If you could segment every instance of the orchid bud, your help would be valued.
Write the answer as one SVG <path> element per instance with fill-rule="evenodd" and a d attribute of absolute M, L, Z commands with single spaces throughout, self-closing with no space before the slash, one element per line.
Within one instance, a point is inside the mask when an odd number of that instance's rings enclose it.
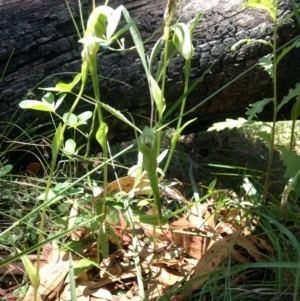
<path fill-rule="evenodd" d="M 154 131 L 147 126 L 145 126 L 142 133 L 139 138 L 138 141 L 138 147 L 139 151 L 143 154 L 143 166 L 145 170 L 146 170 L 148 174 L 153 174 L 156 172 L 157 164 L 157 137 Z"/>

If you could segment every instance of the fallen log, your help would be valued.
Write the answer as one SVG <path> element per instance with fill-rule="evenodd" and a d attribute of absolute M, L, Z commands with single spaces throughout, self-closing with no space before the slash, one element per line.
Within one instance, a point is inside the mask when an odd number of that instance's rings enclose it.
<path fill-rule="evenodd" d="M 33 88 L 39 86 L 46 87 L 62 81 L 70 82 L 75 73 L 80 72 L 81 60 L 81 46 L 65 2 L 60 0 L 30 1 L 13 0 L 0 3 L 0 70 L 5 71 L 0 87 L 0 118 L 2 122 L 12 120 L 23 128 L 33 123 L 42 125 L 49 120 L 47 113 L 34 111 L 19 111 L 14 115 L 20 101 L 24 99 L 40 99 L 42 92 Z M 258 43 L 243 46 L 234 54 L 230 49 L 233 44 L 244 38 L 252 38 L 272 40 L 273 26 L 267 14 L 261 11 L 241 7 L 240 1 L 223 1 L 215 0 L 205 4 L 195 0 L 190 0 L 183 3 L 177 14 L 183 16 L 182 20 L 190 20 L 197 11 L 204 11 L 205 15 L 193 36 L 195 51 L 192 61 L 191 84 L 214 63 L 210 72 L 188 97 L 187 110 L 192 109 L 257 62 L 260 57 L 272 51 L 269 47 Z M 120 53 L 104 50 L 98 56 L 98 64 L 102 97 L 102 101 L 119 110 L 125 110 L 134 115 L 137 126 L 142 126 L 149 123 L 151 107 L 147 83 L 142 66 L 135 50 Z M 186 120 L 197 116 L 197 121 L 187 131 L 193 131 L 206 128 L 213 122 L 244 115 L 246 107 L 252 103 L 272 95 L 272 82 L 268 75 L 261 67 L 257 67 L 224 89 L 186 116 Z M 122 3 L 130 13 L 131 17 L 139 20 L 138 28 L 144 41 L 162 25 L 166 2 L 160 1 L 123 0 L 125 1 L 112 1 L 108 4 L 114 8 Z M 278 97 L 285 95 L 300 80 L 300 49 L 295 49 L 279 64 L 278 81 Z M 168 67 L 166 93 L 167 107 L 171 106 L 181 94 L 183 90 L 183 61 L 178 55 Z M 118 141 L 123 141 L 133 137 L 133 132 L 115 118 L 107 118 L 110 137 Z M 300 34 L 300 30 L 295 20 L 282 25 L 278 33 L 278 45 L 280 46 Z M 281 0 L 279 11 L 280 19 L 292 10 L 289 1 Z M 80 25 L 78 1 L 69 0 L 70 8 L 74 15 L 76 22 Z M 86 21 L 91 9 L 91 1 L 82 1 L 82 10 Z M 284 106 L 278 117 L 289 119 L 290 106 Z M 272 118 L 272 110 L 266 110 L 258 117 L 265 121 Z M 149 53 L 155 41 L 155 37 L 146 43 L 145 47 Z M 132 46 L 129 35 L 125 34 L 127 48 Z M 178 115 L 178 111 L 170 117 Z M 91 87 L 86 93 L 91 93 Z"/>

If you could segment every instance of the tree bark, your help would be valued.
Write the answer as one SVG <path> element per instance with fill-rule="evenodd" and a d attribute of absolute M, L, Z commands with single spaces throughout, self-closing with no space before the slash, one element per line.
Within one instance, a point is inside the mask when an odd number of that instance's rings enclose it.
<path fill-rule="evenodd" d="M 0 87 L 0 120 L 5 121 L 12 120 L 23 128 L 31 124 L 42 124 L 49 120 L 47 113 L 34 111 L 16 111 L 21 100 L 26 99 L 40 99 L 42 93 L 36 87 L 50 87 L 61 81 L 70 82 L 75 73 L 81 72 L 81 46 L 78 42 L 78 37 L 64 0 L 30 1 L 12 0 L 0 2 L 0 71 L 5 72 Z M 238 3 L 215 0 L 204 4 L 197 0 L 186 1 L 177 13 L 183 15 L 182 21 L 189 21 L 197 11 L 204 11 L 205 15 L 193 36 L 195 51 L 192 61 L 191 84 L 215 62 L 210 72 L 188 97 L 187 110 L 192 109 L 257 62 L 260 57 L 271 52 L 270 47 L 257 43 L 242 46 L 235 54 L 229 48 L 240 39 L 249 38 L 272 40 L 273 26 L 267 14 L 263 12 L 244 8 Z M 100 79 L 102 101 L 119 110 L 126 110 L 133 115 L 138 126 L 148 125 L 151 110 L 150 99 L 144 71 L 135 50 L 118 53 L 106 50 L 98 55 L 98 64 Z M 252 103 L 272 95 L 272 82 L 268 75 L 261 67 L 257 67 L 212 97 L 202 105 L 193 110 L 185 119 L 198 118 L 188 130 L 204 129 L 213 122 L 244 115 L 246 107 Z M 162 25 L 166 1 L 121 0 L 108 2 L 114 8 L 121 4 L 125 6 L 132 17 L 139 20 L 138 28 L 144 41 L 150 37 L 152 33 Z M 300 49 L 295 49 L 280 63 L 278 77 L 278 96 L 280 100 L 300 80 Z M 177 55 L 168 69 L 168 80 L 166 90 L 167 109 L 175 102 L 183 92 L 183 73 L 184 61 Z M 134 133 L 115 118 L 107 118 L 111 138 L 120 141 L 128 140 Z M 279 46 L 300 34 L 297 22 L 289 21 L 281 27 L 278 34 Z M 280 18 L 292 11 L 288 0 L 281 0 L 279 12 Z M 80 24 L 78 1 L 68 0 L 77 24 Z M 85 21 L 91 11 L 91 1 L 82 1 L 82 9 Z M 279 118 L 289 119 L 290 106 L 284 106 Z M 272 118 L 272 110 L 268 109 L 258 116 L 267 121 Z M 148 54 L 156 40 L 155 37 L 145 43 Z M 125 34 L 126 47 L 132 46 L 129 34 Z M 6 70 L 5 66 L 12 55 Z M 178 115 L 177 110 L 171 117 Z M 86 93 L 92 93 L 90 87 Z"/>

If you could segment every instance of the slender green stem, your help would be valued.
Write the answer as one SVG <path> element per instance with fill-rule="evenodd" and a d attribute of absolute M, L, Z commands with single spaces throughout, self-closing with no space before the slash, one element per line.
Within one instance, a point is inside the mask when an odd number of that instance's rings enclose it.
<path fill-rule="evenodd" d="M 38 242 L 41 243 L 43 239 L 44 225 L 45 227 L 46 212 L 47 206 L 46 206 L 52 181 L 53 175 L 55 170 L 58 153 L 58 151 L 61 145 L 58 146 L 57 152 L 53 152 L 53 156 L 51 162 L 51 166 L 49 175 L 45 191 L 45 194 L 43 203 L 44 205 L 42 209 L 41 219 L 39 231 Z M 80 91 L 69 112 L 66 118 L 66 122 L 64 124 L 62 128 L 62 135 L 63 135 L 67 126 L 69 118 L 75 109 L 79 102 L 83 93 L 85 86 L 86 82 L 87 74 L 86 72 L 82 72 L 82 82 Z M 37 248 L 37 252 L 36 278 L 37 277 L 39 276 L 40 266 L 41 248 Z M 38 297 L 37 294 L 38 294 L 38 290 L 39 289 L 35 288 L 34 293 L 34 301 L 36 301 Z"/>
<path fill-rule="evenodd" d="M 186 93 L 189 87 L 189 79 L 191 67 L 191 59 L 187 59 L 189 60 L 185 60 L 185 78 L 184 93 Z M 182 116 L 184 114 L 187 97 L 184 97 L 182 101 L 180 112 L 180 116 L 181 116 L 178 120 L 177 125 L 177 130 L 179 130 L 181 126 L 182 122 Z"/>
<path fill-rule="evenodd" d="M 189 78 L 191 67 L 191 60 L 186 60 L 185 63 L 185 78 L 184 93 L 186 93 L 188 89 L 189 85 Z M 179 118 L 177 124 L 176 132 L 179 131 L 182 123 L 182 120 L 185 109 L 186 101 L 187 97 L 184 97 L 182 101 Z M 165 174 L 167 171 L 171 162 L 175 149 L 176 143 L 173 145 L 172 143 L 170 151 L 168 155 L 167 161 L 165 165 L 163 170 L 163 174 Z M 162 179 L 162 177 L 160 177 L 159 181 L 163 180 Z"/>
<path fill-rule="evenodd" d="M 107 191 L 108 173 L 108 167 L 105 163 L 103 170 L 103 196 L 100 207 L 96 207 L 96 212 L 99 218 L 98 238 L 97 245 L 97 262 L 101 261 L 100 260 L 100 246 L 101 244 L 102 253 L 105 258 L 108 257 L 108 243 L 104 243 L 107 239 L 105 228 L 105 223 L 107 207 L 106 204 Z M 100 127 L 104 124 L 103 116 L 101 107 L 100 98 L 100 90 L 98 80 L 97 67 L 97 63 L 96 54 L 90 56 L 89 61 L 89 68 L 92 78 L 93 85 L 95 97 L 96 109 L 99 123 Z M 103 136 L 103 141 L 104 141 L 101 145 L 103 153 L 104 160 L 108 159 L 108 153 L 106 135 L 103 131 L 104 138 Z"/>
<path fill-rule="evenodd" d="M 159 188 L 158 183 L 157 175 L 155 174 L 148 174 L 154 198 L 156 207 L 155 210 L 157 212 L 153 212 L 154 214 L 157 213 L 158 215 L 158 221 L 160 228 L 162 225 L 162 208 L 161 204 Z"/>
<path fill-rule="evenodd" d="M 292 123 L 291 133 L 290 144 L 289 149 L 292 150 L 294 146 L 295 134 L 295 130 L 296 120 L 294 119 L 293 118 Z"/>
<path fill-rule="evenodd" d="M 276 129 L 277 113 L 277 104 L 278 106 L 277 99 L 277 53 L 276 49 L 277 45 L 277 31 L 278 27 L 276 21 L 274 22 L 273 53 L 273 60 L 274 64 L 273 69 L 273 117 L 271 135 L 271 142 L 269 146 L 269 155 L 267 168 L 266 173 L 266 177 L 264 186 L 263 201 L 266 202 L 267 195 L 268 193 L 268 189 L 270 178 L 271 170 L 273 159 L 274 148 L 275 140 Z"/>
<path fill-rule="evenodd" d="M 66 5 L 70 16 L 72 21 L 77 33 L 78 37 L 82 38 L 81 37 L 81 35 L 76 22 L 73 15 L 69 4 L 67 0 L 65 0 Z M 79 5 L 80 11 L 81 13 L 81 9 L 80 0 L 79 0 Z M 83 27 L 84 29 L 84 26 Z"/>

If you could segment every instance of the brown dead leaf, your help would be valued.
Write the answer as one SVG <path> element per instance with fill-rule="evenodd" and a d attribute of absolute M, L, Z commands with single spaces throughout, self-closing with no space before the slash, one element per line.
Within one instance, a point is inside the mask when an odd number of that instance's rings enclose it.
<path fill-rule="evenodd" d="M 166 267 L 167 266 L 162 266 L 160 270 L 160 273 L 158 278 L 161 284 L 168 288 L 172 286 L 176 283 L 180 281 L 184 278 L 183 275 L 176 274 L 171 270 Z"/>
<path fill-rule="evenodd" d="M 43 165 L 39 162 L 35 162 L 37 163 L 30 163 L 27 167 L 26 171 L 29 172 L 29 173 L 34 175 L 37 176 L 41 170 L 42 166 Z"/>
<path fill-rule="evenodd" d="M 202 257 L 198 262 L 195 268 L 194 273 L 194 277 L 200 277 L 206 275 L 208 276 L 193 283 L 188 292 L 183 293 L 177 297 L 182 299 L 195 290 L 200 289 L 203 284 L 207 281 L 209 273 L 210 273 L 218 269 L 219 264 L 229 255 L 230 255 L 231 251 L 235 244 L 241 233 L 241 229 L 215 242 Z"/>
<path fill-rule="evenodd" d="M 239 251 L 234 248 L 233 247 L 231 254 L 232 261 L 233 260 L 237 262 L 245 264 L 246 263 L 250 263 L 251 261 L 251 260 L 247 258 Z"/>
<path fill-rule="evenodd" d="M 211 240 L 210 238 L 197 235 L 193 235 L 183 234 L 183 246 L 185 250 L 188 255 L 193 257 L 194 258 L 199 259 L 204 255 L 208 248 Z"/>
<path fill-rule="evenodd" d="M 135 177 L 127 176 L 120 178 L 108 184 L 107 189 L 107 193 L 111 193 L 118 192 L 122 191 L 126 193 L 133 192 L 134 196 L 141 195 L 146 195 L 151 194 L 152 190 L 149 179 L 145 176 L 142 179 L 135 187 Z M 167 186 L 169 187 L 164 187 L 160 189 L 160 190 L 162 194 L 170 197 L 171 198 L 182 200 L 184 198 L 180 192 L 175 188 L 171 186 Z M 99 201 L 103 196 L 103 192 L 102 192 L 92 200 L 92 204 L 93 204 Z"/>
<path fill-rule="evenodd" d="M 108 184 L 107 189 L 107 193 L 110 193 L 122 191 L 129 193 L 134 187 L 135 178 L 130 176 L 126 176 L 121 178 L 120 178 Z M 135 195 L 148 194 L 152 191 L 150 185 L 149 180 L 145 178 L 146 179 L 142 179 L 140 183 L 136 186 L 135 191 Z M 103 192 L 102 192 L 92 200 L 92 204 L 93 204 L 100 200 L 103 196 Z"/>
<path fill-rule="evenodd" d="M 256 245 L 250 238 L 252 236 L 247 237 L 243 236 L 240 236 L 237 240 L 236 244 L 244 248 L 257 262 L 264 261 L 265 259 L 265 257 L 261 255 L 261 253 Z"/>
<path fill-rule="evenodd" d="M 261 249 L 268 251 L 270 253 L 272 253 L 274 251 L 271 245 L 267 243 L 267 241 L 254 235 L 250 235 L 252 236 L 249 236 L 249 239 L 257 246 Z"/>
<path fill-rule="evenodd" d="M 47 262 L 48 263 L 55 263 L 59 261 L 60 257 L 60 251 L 58 246 L 56 242 L 57 241 L 52 241 L 52 242 L 43 246 L 42 249 L 43 255 Z"/>
<path fill-rule="evenodd" d="M 40 277 L 41 281 L 38 290 L 38 301 L 42 301 L 51 296 L 51 299 L 57 295 L 60 291 L 64 284 L 64 282 L 69 270 L 69 261 L 61 261 L 57 263 L 52 263 L 44 265 L 40 270 Z M 23 300 L 24 301 L 33 301 L 34 287 L 30 286 Z"/>

